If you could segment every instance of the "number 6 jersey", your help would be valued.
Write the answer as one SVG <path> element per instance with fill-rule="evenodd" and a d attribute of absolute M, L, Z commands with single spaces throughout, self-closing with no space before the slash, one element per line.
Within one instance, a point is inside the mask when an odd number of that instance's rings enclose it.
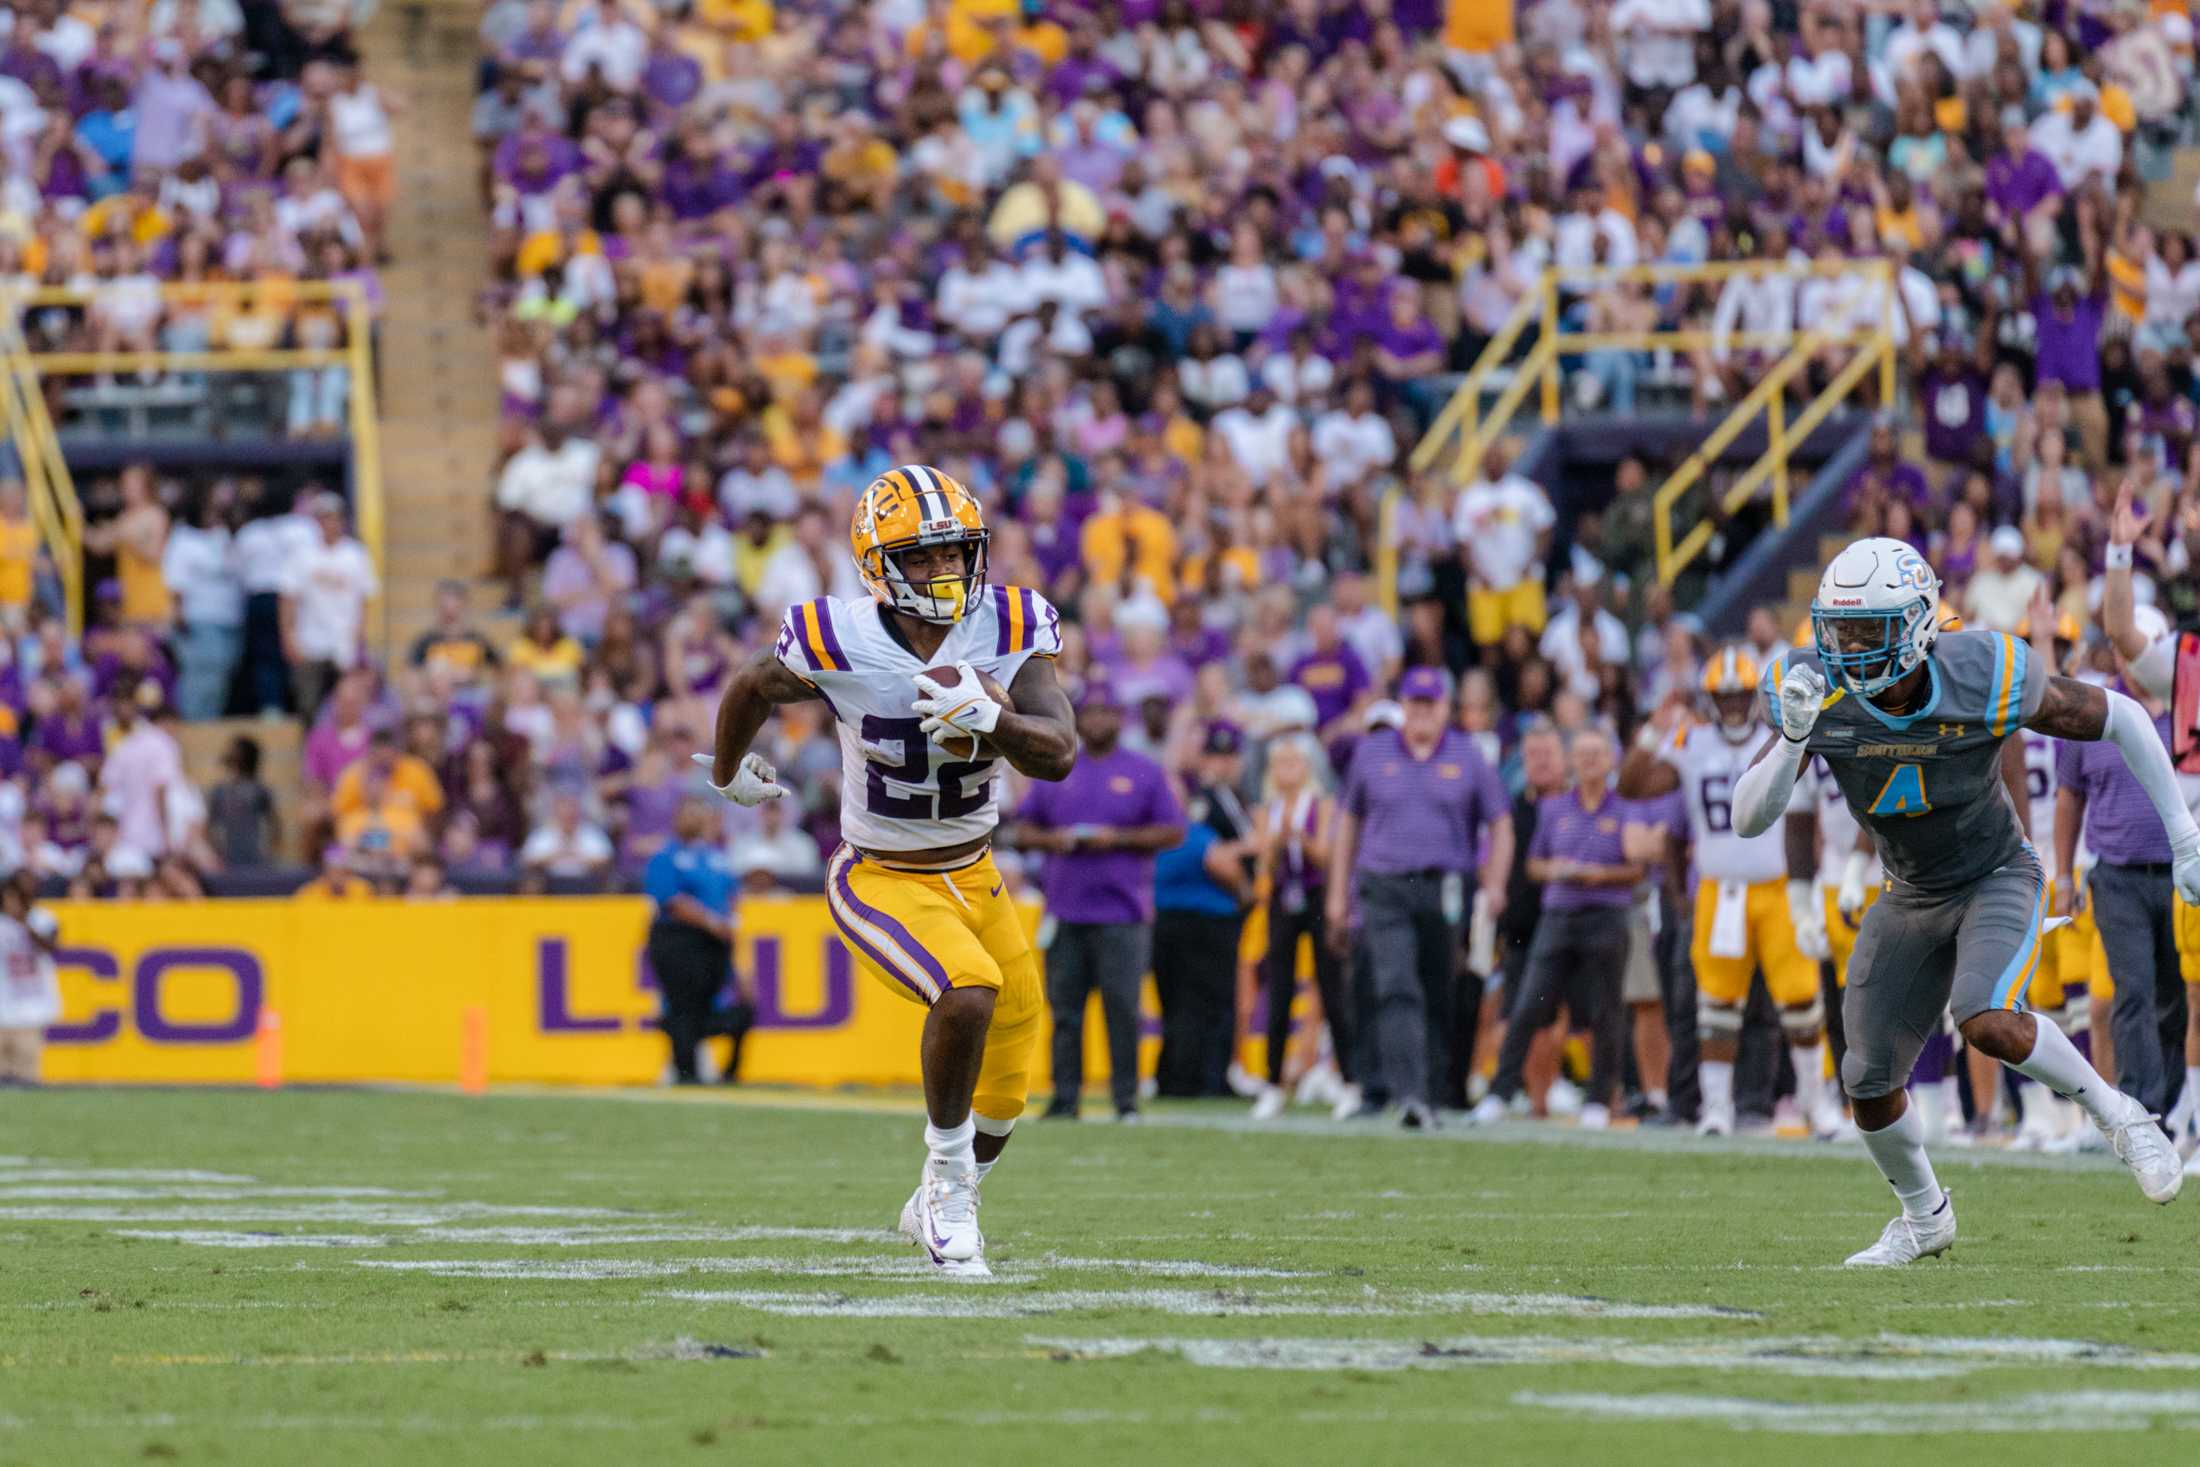
<path fill-rule="evenodd" d="M 1807 742 L 1808 751 L 1823 758 L 1857 819 L 1871 831 L 1889 877 L 1901 888 L 1931 896 L 1958 892 L 2019 857 L 2028 847 L 2025 825 L 2002 784 L 2000 748 L 2040 707 L 2052 671 L 2031 658 L 2027 644 L 2005 633 L 1968 630 L 1941 634 L 1927 660 L 1928 694 L 1915 713 L 1897 718 L 1839 689 L 1830 693 Z M 1767 720 L 1777 725 L 1779 685 L 1789 666 L 1819 666 L 1816 651 L 1798 648 L 1772 659 L 1761 682 Z"/>
<path fill-rule="evenodd" d="M 1054 658 L 1061 650 L 1059 616 L 1043 597 L 1028 588 L 993 586 L 980 595 L 931 657 L 920 660 L 886 624 L 881 606 L 872 599 L 821 598 L 790 607 L 781 623 L 774 654 L 782 664 L 823 696 L 836 718 L 842 751 L 842 832 L 848 843 L 881 853 L 958 845 L 990 833 L 998 823 L 997 758 L 955 761 L 921 732 L 913 677 L 927 668 L 964 662 L 1008 687 L 1030 657 Z"/>
<path fill-rule="evenodd" d="M 1687 800 L 1695 872 L 1702 880 L 1756 884 L 1786 877 L 1784 837 L 1779 827 L 1748 839 L 1734 831 L 1731 806 L 1733 788 L 1762 742 L 1763 729 L 1753 728 L 1749 739 L 1738 744 L 1728 740 L 1712 724 L 1692 723 L 1667 758 L 1681 776 Z"/>

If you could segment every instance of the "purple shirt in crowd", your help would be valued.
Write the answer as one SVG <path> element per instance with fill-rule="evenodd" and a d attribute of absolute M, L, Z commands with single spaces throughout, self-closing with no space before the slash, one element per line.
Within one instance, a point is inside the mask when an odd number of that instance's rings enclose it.
<path fill-rule="evenodd" d="M 2035 298 L 2032 308 L 2036 324 L 2037 379 L 2060 381 L 2071 394 L 2097 392 L 2101 383 L 2098 345 L 2105 312 L 2105 299 L 2078 297 L 2067 316 L 2058 311 L 2051 295 L 2043 294 Z"/>
<path fill-rule="evenodd" d="M 1292 666 L 1288 680 L 1308 693 L 1316 708 L 1318 728 L 1324 728 L 1347 711 L 1353 702 L 1369 685 L 1370 679 L 1364 664 L 1348 644 L 1341 642 L 1328 653 L 1310 652 Z"/>
<path fill-rule="evenodd" d="M 1081 757 L 1067 778 L 1059 782 L 1034 782 L 1018 814 L 1018 821 L 1049 830 L 1083 825 L 1118 827 L 1183 824 L 1185 814 L 1159 763 L 1119 745 L 1104 755 Z M 1134 851 L 1080 851 L 1046 855 L 1042 883 L 1047 912 L 1059 921 L 1089 923 L 1150 923 L 1154 913 L 1153 855 Z"/>
<path fill-rule="evenodd" d="M 2004 216 L 2014 218 L 2027 214 L 2044 200 L 2062 193 L 2060 181 L 2051 161 L 2035 150 L 2027 149 L 2023 156 L 2013 159 L 2005 154 L 1989 160 L 1986 171 L 1986 192 L 1989 200 L 2001 210 Z"/>
<path fill-rule="evenodd" d="M 1576 789 L 1541 801 L 1536 830 L 1528 848 L 1531 859 L 1564 859 L 1602 866 L 1623 865 L 1622 824 L 1636 815 L 1630 803 L 1609 792 L 1593 809 L 1586 807 Z M 1599 907 L 1624 908 L 1631 904 L 1631 887 L 1612 885 L 1587 885 L 1554 880 L 1544 886 L 1543 910 L 1576 910 Z"/>
<path fill-rule="evenodd" d="M 2137 778 L 2130 773 L 2115 745 L 2105 741 L 2058 741 L 2056 748 L 2057 787 L 2072 790 L 2085 800 L 2084 837 L 2099 861 L 2110 865 L 2167 864 L 2172 860 L 2167 835 L 2160 818 Z M 2169 717 L 2165 714 L 2153 720 L 2166 748 L 2171 742 Z"/>
<path fill-rule="evenodd" d="M 1501 780 L 1466 732 L 1448 728 L 1428 758 L 1415 759 L 1398 731 L 1386 729 L 1369 735 L 1354 748 L 1341 806 L 1360 823 L 1356 871 L 1367 874 L 1395 874 L 1435 870 L 1472 872 L 1483 828 L 1500 818 L 1510 818 L 1510 802 Z"/>

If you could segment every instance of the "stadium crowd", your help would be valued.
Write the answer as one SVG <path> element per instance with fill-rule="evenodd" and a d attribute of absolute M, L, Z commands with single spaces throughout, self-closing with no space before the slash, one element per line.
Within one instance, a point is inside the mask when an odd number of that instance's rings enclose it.
<path fill-rule="evenodd" d="M 1565 363 L 1571 401 L 1625 414 L 1656 398 L 1708 412 L 1739 395 L 1766 360 L 1728 335 L 1885 326 L 1902 346 L 1899 386 L 1845 502 L 1846 528 L 1917 543 L 1973 624 L 2013 629 L 2041 585 L 2088 641 L 2114 484 L 2139 475 L 2144 582 L 2172 615 L 2190 615 L 2200 507 L 2192 350 L 2200 271 L 2191 236 L 2142 223 L 2145 190 L 2192 131 L 2193 19 L 2175 0 L 1838 4 L 1727 0 L 1100 0 L 813 3 L 498 0 L 484 16 L 476 135 L 492 223 L 487 302 L 499 339 L 504 451 L 490 498 L 515 637 L 483 631 L 454 587 L 436 629 L 385 668 L 357 661 L 357 646 L 243 639 L 242 663 L 284 674 L 309 697 L 307 846 L 392 888 L 470 875 L 568 888 L 632 882 L 669 835 L 719 687 L 790 603 L 857 590 L 842 531 L 852 494 L 888 465 L 931 461 L 977 490 L 993 521 L 992 578 L 1042 589 L 1065 615 L 1065 679 L 1108 688 L 1127 748 L 1153 758 L 1187 797 L 1213 787 L 1212 748 L 1235 743 L 1246 856 L 1289 850 L 1249 829 L 1275 816 L 1278 737 L 1304 733 L 1312 786 L 1334 789 L 1408 668 L 1445 668 L 1453 719 L 1518 796 L 1542 729 L 1606 728 L 1624 748 L 1693 698 L 1713 644 L 1685 609 L 1750 521 L 1670 589 L 1656 583 L 1651 493 L 1668 464 L 1624 459 L 1607 502 L 1560 506 L 1498 446 L 1464 487 L 1404 463 L 1433 410 L 1546 268 L 1762 259 L 1796 268 L 1708 287 L 1577 281 L 1561 297 L 1572 323 L 1711 328 L 1701 353 L 1594 352 Z M 837 744 L 819 710 L 794 710 L 768 737 L 800 807 L 727 813 L 725 839 L 745 885 L 810 885 L 837 838 Z M 358 88 L 317 56 L 238 103 L 264 119 L 273 177 L 316 87 Z M 336 178 L 338 262 L 371 256 L 373 197 L 339 144 L 304 163 Z M 1795 631 L 1761 609 L 1744 637 L 1761 660 Z M 246 581 L 264 627 L 284 628 L 284 585 Z M 316 218 L 285 180 L 268 218 Z M 1397 581 L 1375 580 L 1387 498 Z M 1891 300 L 1862 284 L 1864 266 L 1897 272 Z M 201 620 L 186 612 L 173 644 L 179 664 Z M 169 506 L 179 523 L 220 519 L 197 503 Z"/>

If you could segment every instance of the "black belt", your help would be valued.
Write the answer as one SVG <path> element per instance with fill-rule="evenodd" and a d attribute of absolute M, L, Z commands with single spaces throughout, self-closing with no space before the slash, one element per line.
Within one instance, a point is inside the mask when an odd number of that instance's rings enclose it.
<path fill-rule="evenodd" d="M 2174 870 L 2173 862 L 2137 862 L 2129 863 L 2104 861 L 2099 864 L 2112 867 L 2118 870 L 2151 875 L 2168 875 Z"/>

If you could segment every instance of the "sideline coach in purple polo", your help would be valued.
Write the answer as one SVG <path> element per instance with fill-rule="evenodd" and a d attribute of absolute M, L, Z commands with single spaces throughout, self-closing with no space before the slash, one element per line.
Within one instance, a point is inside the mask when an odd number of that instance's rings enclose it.
<path fill-rule="evenodd" d="M 1483 836 L 1489 841 L 1480 879 L 1493 912 L 1502 908 L 1513 843 L 1510 803 L 1504 787 L 1468 734 L 1448 726 L 1449 677 L 1437 667 L 1415 667 L 1401 679 L 1402 726 L 1370 733 L 1355 751 L 1339 811 L 1325 916 L 1332 942 L 1346 940 L 1351 900 L 1356 895 L 1361 925 L 1357 940 L 1372 999 L 1372 1065 L 1362 1088 L 1370 1104 L 1396 1103 L 1407 1128 L 1431 1127 L 1447 1068 L 1462 933 Z"/>
<path fill-rule="evenodd" d="M 2145 791 L 2110 744 L 2103 759 L 2094 744 L 2059 740 L 2056 749 L 2057 806 L 2055 820 L 2058 872 L 2072 872 L 2080 827 L 2097 861 L 2087 882 L 2115 993 L 2110 1017 L 2117 1085 L 2156 1114 L 2169 1115 L 2178 1102 L 2185 1078 L 2179 1067 L 2187 1026 L 2188 1001 L 2176 948 L 2170 845 L 2163 825 Z M 2114 686 L 2151 712 L 2166 747 L 2170 742 L 2170 719 L 2159 703 L 2121 677 Z M 2073 911 L 2071 880 L 2056 882 L 2055 915 Z"/>
<path fill-rule="evenodd" d="M 1119 744 L 1122 712 L 1110 685 L 1095 680 L 1081 694 L 1076 715 L 1083 753 L 1071 775 L 1058 783 L 1034 782 L 1016 818 L 1015 845 L 1046 854 L 1042 888 L 1052 934 L 1044 949 L 1048 998 L 1055 1026 L 1052 1051 L 1055 1095 L 1046 1115 L 1075 1118 L 1083 1085 L 1083 1023 L 1090 993 L 1100 992 L 1109 1048 L 1112 1095 L 1119 1117 L 1136 1117 L 1140 986 L 1149 965 L 1154 905 L 1154 856 L 1185 839 L 1185 814 L 1160 764 Z"/>
<path fill-rule="evenodd" d="M 1575 784 L 1569 791 L 1543 799 L 1528 854 L 1529 879 L 1544 883 L 1542 908 L 1525 964 L 1520 993 L 1514 999 L 1493 1085 L 1474 1114 L 1477 1121 L 1499 1120 L 1522 1089 L 1527 1050 L 1538 1032 L 1552 1024 L 1562 999 L 1576 1024 L 1592 1031 L 1592 1078 L 1581 1124 L 1594 1128 L 1605 1124 L 1620 1081 L 1625 1029 L 1621 986 L 1627 959 L 1633 888 L 1644 879 L 1644 869 L 1624 857 L 1623 828 L 1636 812 L 1611 786 L 1618 755 L 1612 735 L 1600 726 L 1587 726 L 1574 732 L 1567 749 Z"/>

